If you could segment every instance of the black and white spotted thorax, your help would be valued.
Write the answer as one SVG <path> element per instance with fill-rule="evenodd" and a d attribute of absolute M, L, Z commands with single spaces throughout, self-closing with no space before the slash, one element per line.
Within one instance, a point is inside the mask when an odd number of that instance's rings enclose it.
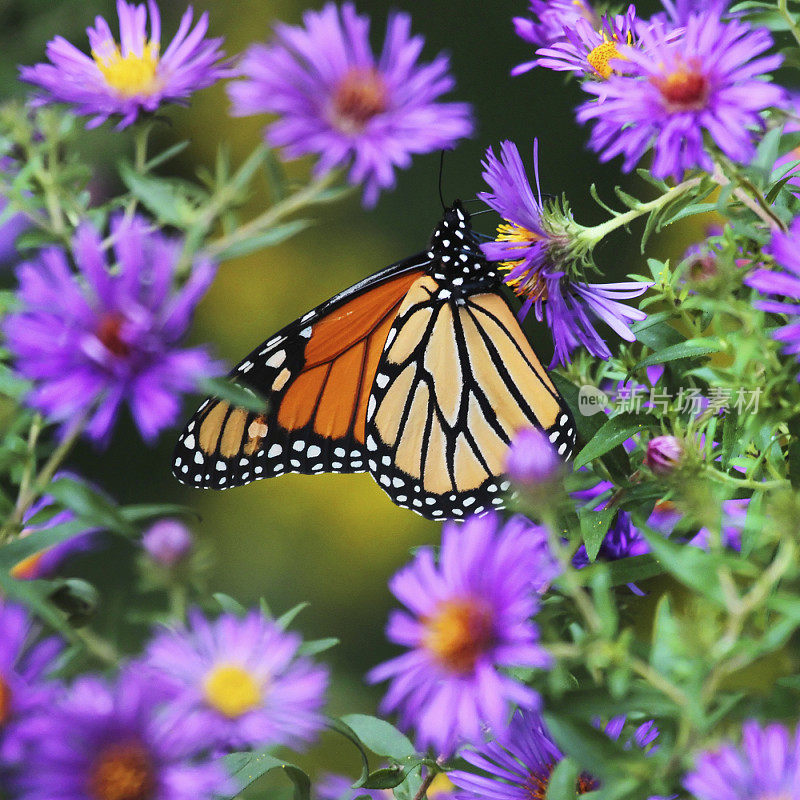
<path fill-rule="evenodd" d="M 501 282 L 500 274 L 491 263 L 486 260 L 471 226 L 469 214 L 459 201 L 455 201 L 452 207 L 446 209 L 431 238 L 426 256 L 432 261 L 427 273 L 441 286 L 439 299 L 451 298 L 454 303 L 483 290 L 490 291 L 497 288 Z"/>

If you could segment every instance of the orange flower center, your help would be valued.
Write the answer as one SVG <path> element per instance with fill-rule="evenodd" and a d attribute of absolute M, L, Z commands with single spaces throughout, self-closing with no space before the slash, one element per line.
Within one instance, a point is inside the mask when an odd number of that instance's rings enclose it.
<path fill-rule="evenodd" d="M 120 314 L 116 312 L 110 312 L 102 315 L 96 332 L 96 336 L 108 351 L 117 356 L 122 357 L 127 357 L 131 351 L 129 345 L 122 339 L 121 332 L 124 321 L 124 317 Z"/>
<path fill-rule="evenodd" d="M 156 782 L 150 757 L 142 745 L 136 741 L 124 744 L 111 745 L 101 752 L 90 773 L 88 787 L 90 797 L 94 800 L 152 800 L 155 796 Z"/>
<path fill-rule="evenodd" d="M 11 689 L 0 674 L 0 731 L 11 715 Z"/>
<path fill-rule="evenodd" d="M 351 68 L 335 88 L 332 101 L 332 113 L 333 123 L 342 133 L 353 135 L 361 133 L 371 119 L 387 110 L 388 106 L 388 89 L 381 74 L 373 68 Z"/>
<path fill-rule="evenodd" d="M 525 787 L 525 792 L 528 800 L 545 800 L 548 786 L 555 764 L 549 764 L 540 771 L 536 773 L 529 774 Z M 579 777 L 576 784 L 576 794 L 581 795 L 599 788 L 599 784 L 593 777 L 583 772 Z"/>
<path fill-rule="evenodd" d="M 655 81 L 668 109 L 672 111 L 679 111 L 694 110 L 702 108 L 706 105 L 710 89 L 708 81 L 704 74 L 697 69 L 685 64 L 666 76 Z"/>
<path fill-rule="evenodd" d="M 493 643 L 494 635 L 491 611 L 482 602 L 472 599 L 445 601 L 439 605 L 434 615 L 426 620 L 425 646 L 435 656 L 439 663 L 451 672 L 466 673 L 472 670 L 478 657 Z"/>

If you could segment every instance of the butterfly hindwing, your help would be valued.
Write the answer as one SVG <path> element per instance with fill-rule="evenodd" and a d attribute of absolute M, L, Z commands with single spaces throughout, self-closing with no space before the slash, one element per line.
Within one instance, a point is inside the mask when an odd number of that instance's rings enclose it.
<path fill-rule="evenodd" d="M 261 344 L 236 366 L 229 378 L 265 400 L 261 411 L 244 409 L 219 398 L 209 398 L 188 423 L 177 444 L 172 470 L 180 481 L 201 488 L 227 488 L 286 473 L 355 472 L 367 470 L 364 449 L 366 407 L 377 364 L 396 312 L 410 285 L 422 274 L 425 258 L 414 257 L 375 274 L 314 309 Z"/>
<path fill-rule="evenodd" d="M 505 455 L 511 438 L 520 428 L 537 427 L 545 430 L 561 455 L 568 458 L 575 443 L 575 427 L 569 412 L 524 335 L 506 301 L 498 291 L 472 291 L 468 285 L 460 289 L 444 288 L 430 275 L 416 280 L 399 310 L 378 368 L 368 409 L 366 442 L 370 472 L 395 503 L 434 519 L 459 517 L 503 505 L 503 494 L 510 486 L 503 475 Z"/>

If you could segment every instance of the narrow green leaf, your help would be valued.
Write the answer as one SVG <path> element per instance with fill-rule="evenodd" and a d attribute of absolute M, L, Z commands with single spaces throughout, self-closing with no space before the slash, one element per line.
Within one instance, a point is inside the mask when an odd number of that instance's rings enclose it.
<path fill-rule="evenodd" d="M 650 428 L 654 421 L 652 416 L 623 412 L 607 420 L 575 458 L 574 467 L 578 469 L 623 443 L 629 438 Z"/>
<path fill-rule="evenodd" d="M 333 637 L 311 640 L 303 643 L 298 649 L 298 653 L 308 656 L 312 656 L 328 650 L 336 646 L 340 643 L 340 639 Z"/>
<path fill-rule="evenodd" d="M 587 555 L 590 562 L 594 561 L 611 524 L 619 509 L 615 506 L 607 507 L 600 510 L 589 509 L 584 507 L 577 512 L 580 521 L 581 535 L 586 548 Z"/>
<path fill-rule="evenodd" d="M 365 746 L 377 755 L 388 757 L 398 760 L 415 755 L 416 751 L 411 741 L 388 722 L 371 716 L 359 714 L 350 714 L 340 718 L 358 737 Z"/>
<path fill-rule="evenodd" d="M 200 520 L 200 515 L 197 509 L 179 504 L 165 503 L 158 504 L 138 504 L 130 505 L 120 508 L 120 512 L 123 517 L 130 522 L 134 523 L 158 517 L 172 516 L 173 517 L 191 517 L 196 520 Z"/>
<path fill-rule="evenodd" d="M 136 535 L 136 530 L 125 517 L 118 506 L 107 496 L 99 490 L 88 484 L 70 477 L 63 476 L 49 484 L 47 492 L 65 507 L 71 510 L 86 523 L 106 528 L 113 531 L 123 533 L 128 536 Z"/>
<path fill-rule="evenodd" d="M 713 340 L 688 340 L 683 342 L 667 347 L 643 359 L 636 364 L 635 369 L 669 362 L 682 359 L 697 358 L 717 352 L 723 349 L 720 342 L 704 343 L 699 342 L 709 342 Z"/>
<path fill-rule="evenodd" d="M 236 406 L 255 412 L 264 412 L 267 407 L 265 399 L 258 396 L 252 389 L 233 382 L 232 378 L 226 377 L 224 378 L 206 378 L 199 382 L 199 388 L 202 393 L 208 394 L 218 399 L 224 400 Z"/>
<path fill-rule="evenodd" d="M 218 592 L 212 595 L 213 598 L 225 612 L 232 613 L 238 616 L 243 616 L 247 613 L 247 609 L 239 602 L 225 593 Z"/>
<path fill-rule="evenodd" d="M 306 229 L 312 224 L 312 220 L 306 219 L 297 219 L 274 227 L 261 233 L 240 241 L 235 241 L 216 252 L 215 257 L 222 261 L 250 254 L 283 242 L 300 232 Z"/>
<path fill-rule="evenodd" d="M 169 160 L 173 158 L 185 150 L 191 142 L 187 139 L 168 148 L 151 159 L 145 164 L 144 172 L 149 172 Z"/>
<path fill-rule="evenodd" d="M 129 190 L 146 208 L 163 222 L 181 228 L 185 227 L 191 220 L 192 208 L 184 194 L 172 182 L 151 176 L 147 176 L 137 173 L 131 165 L 124 161 L 119 164 L 119 173 L 123 182 Z"/>
<path fill-rule="evenodd" d="M 277 619 L 277 623 L 282 630 L 286 630 L 291 624 L 300 612 L 301 612 L 311 604 L 307 602 L 301 602 L 290 609 Z"/>

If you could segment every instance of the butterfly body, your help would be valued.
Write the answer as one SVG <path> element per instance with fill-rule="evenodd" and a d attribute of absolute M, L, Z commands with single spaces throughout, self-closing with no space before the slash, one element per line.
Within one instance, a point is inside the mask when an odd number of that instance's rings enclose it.
<path fill-rule="evenodd" d="M 500 290 L 501 276 L 484 258 L 461 204 L 446 210 L 425 251 L 378 272 L 309 312 L 252 351 L 231 373 L 231 379 L 267 398 L 263 412 L 248 411 L 210 397 L 188 424 L 176 447 L 173 471 L 180 481 L 197 487 L 222 489 L 289 472 L 369 472 L 394 502 L 433 519 L 457 518 L 501 505 L 508 483 L 503 474 L 504 456 L 515 430 L 533 426 L 545 429 L 556 448 L 566 459 L 575 444 L 575 428 L 571 415 L 525 337 Z"/>

